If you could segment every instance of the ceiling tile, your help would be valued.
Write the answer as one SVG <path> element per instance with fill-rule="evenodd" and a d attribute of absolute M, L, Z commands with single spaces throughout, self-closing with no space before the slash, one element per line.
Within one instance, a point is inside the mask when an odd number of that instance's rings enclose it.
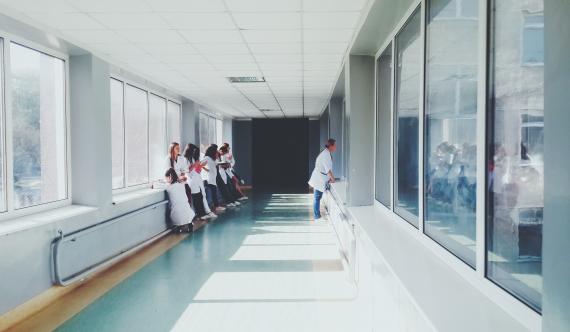
<path fill-rule="evenodd" d="M 139 0 L 119 0 L 121 1 L 113 0 L 70 0 L 69 4 L 78 9 L 84 12 L 111 12 L 115 13 L 144 12 L 150 12 L 152 11 L 151 7 L 144 2 Z"/>
<path fill-rule="evenodd" d="M 236 65 L 245 64 L 249 65 L 254 64 L 255 66 L 255 61 L 253 57 L 249 54 L 235 54 L 231 55 L 227 54 L 218 54 L 214 55 L 208 55 L 208 61 L 213 64 L 234 64 Z"/>
<path fill-rule="evenodd" d="M 303 51 L 308 54 L 344 54 L 348 47 L 348 43 L 305 43 L 304 46 Z"/>
<path fill-rule="evenodd" d="M 343 42 L 347 43 L 351 41 L 354 31 L 353 29 L 304 29 L 303 32 L 303 39 L 305 43 L 312 42 Z"/>
<path fill-rule="evenodd" d="M 222 0 L 153 0 L 146 0 L 149 4 L 155 11 L 160 12 L 194 12 L 192 13 L 201 12 L 221 12 L 225 11 L 225 7 Z"/>
<path fill-rule="evenodd" d="M 243 41 L 238 30 L 180 30 L 179 32 L 183 35 L 186 40 L 191 43 L 239 43 Z"/>
<path fill-rule="evenodd" d="M 260 44 L 256 43 L 252 43 L 248 45 L 255 57 L 258 54 L 281 54 L 279 55 L 288 54 L 298 54 L 302 53 L 301 43 L 262 43 Z"/>
<path fill-rule="evenodd" d="M 124 43 L 92 43 L 87 45 L 100 53 L 109 54 L 147 54 L 143 50 L 139 48 L 132 44 Z"/>
<path fill-rule="evenodd" d="M 295 42 L 301 42 L 301 30 L 243 30 L 242 32 L 245 38 L 248 43 L 271 43 L 282 42 L 286 43 Z"/>
<path fill-rule="evenodd" d="M 235 30 L 235 26 L 229 14 L 227 13 L 162 13 L 161 15 L 168 24 L 173 28 L 181 30 Z"/>
<path fill-rule="evenodd" d="M 107 27 L 111 29 L 119 30 L 122 29 L 141 29 L 145 30 L 152 29 L 168 29 L 170 28 L 158 15 L 150 13 L 94 13 L 90 15 Z"/>
<path fill-rule="evenodd" d="M 229 10 L 233 12 L 255 12 L 259 11 L 263 12 L 286 11 L 301 11 L 301 0 L 226 0 Z"/>
<path fill-rule="evenodd" d="M 137 46 L 152 54 L 159 55 L 175 55 L 192 54 L 196 54 L 199 52 L 191 45 L 187 43 L 171 44 L 149 43 L 141 43 L 136 45 Z"/>
<path fill-rule="evenodd" d="M 185 64 L 192 64 L 197 67 L 202 66 L 208 62 L 199 54 L 168 54 L 158 53 L 154 56 L 161 61 L 174 66 Z"/>
<path fill-rule="evenodd" d="M 201 43 L 197 43 L 192 45 L 202 53 L 206 55 L 229 54 L 250 54 L 249 50 L 244 43 L 225 43 L 215 44 Z"/>
<path fill-rule="evenodd" d="M 303 10 L 306 11 L 359 11 L 363 9 L 365 5 L 368 0 L 303 0 Z"/>
<path fill-rule="evenodd" d="M 36 0 L 1 0 L 0 3 L 21 12 L 28 13 L 68 13 L 77 12 L 78 10 L 70 5 L 64 0 L 44 0 L 40 1 Z"/>
<path fill-rule="evenodd" d="M 234 14 L 233 16 L 239 28 L 239 29 L 250 30 L 268 30 L 297 29 L 301 28 L 301 13 L 265 13 L 246 13 Z"/>
<path fill-rule="evenodd" d="M 93 43 L 122 43 L 126 42 L 126 39 L 115 32 L 110 30 L 62 30 L 62 33 L 70 38 L 74 39 L 80 42 Z"/>
<path fill-rule="evenodd" d="M 28 16 L 37 21 L 47 25 L 52 28 L 63 30 L 66 29 L 98 30 L 106 29 L 105 27 L 87 15 L 82 13 L 67 13 L 54 12 L 50 13 L 29 13 Z"/>
<path fill-rule="evenodd" d="M 185 43 L 185 41 L 176 30 L 160 30 L 154 29 L 152 30 L 121 30 L 117 31 L 120 35 L 124 37 L 128 40 L 135 43 L 145 43 L 168 44 L 180 44 Z"/>
<path fill-rule="evenodd" d="M 309 13 L 305 12 L 303 15 L 303 29 L 355 29 L 361 14 L 360 12 L 333 12 L 327 13 L 323 12 Z"/>

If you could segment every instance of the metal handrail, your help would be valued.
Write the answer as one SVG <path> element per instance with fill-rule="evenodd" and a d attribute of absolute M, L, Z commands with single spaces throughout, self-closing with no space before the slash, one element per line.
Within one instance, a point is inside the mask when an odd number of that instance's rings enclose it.
<path fill-rule="evenodd" d="M 108 266 L 134 251 L 155 241 L 170 233 L 170 228 L 149 239 L 135 245 L 109 258 L 91 265 L 86 268 L 79 271 L 66 278 L 62 278 L 60 274 L 59 263 L 60 263 L 59 248 L 63 242 L 74 241 L 79 238 L 105 227 L 107 227 L 124 219 L 130 217 L 137 215 L 149 210 L 157 208 L 168 203 L 168 200 L 159 202 L 101 222 L 89 226 L 66 234 L 60 228 L 58 231 L 59 236 L 53 241 L 52 251 L 54 275 L 54 282 L 58 285 L 63 286 L 67 286 L 86 277 L 90 274 L 100 270 L 104 267 Z"/>

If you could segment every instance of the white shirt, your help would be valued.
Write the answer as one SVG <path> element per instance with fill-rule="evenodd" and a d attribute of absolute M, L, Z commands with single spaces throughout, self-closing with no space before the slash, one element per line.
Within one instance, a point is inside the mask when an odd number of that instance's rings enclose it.
<path fill-rule="evenodd" d="M 315 163 L 315 167 L 309 180 L 308 184 L 316 190 L 323 192 L 325 191 L 326 185 L 328 182 L 328 172 L 332 170 L 332 157 L 330 152 L 328 149 L 324 149 L 318 156 Z"/>
<path fill-rule="evenodd" d="M 231 161 L 228 157 L 228 154 L 226 154 L 221 156 L 221 163 L 230 163 L 230 168 L 225 169 L 221 167 L 220 168 L 220 174 L 225 184 L 227 184 L 228 179 L 230 179 L 233 177 L 233 173 L 231 173 Z"/>
<path fill-rule="evenodd" d="M 195 215 L 194 211 L 191 208 L 186 195 L 185 186 L 183 183 L 177 183 L 172 184 L 168 185 L 165 189 L 168 195 L 170 206 L 170 218 L 173 224 L 177 226 L 185 225 L 191 222 Z"/>
<path fill-rule="evenodd" d="M 211 185 L 216 185 L 216 181 L 217 171 L 216 163 L 213 159 L 208 156 L 206 156 L 203 161 L 207 162 L 206 163 L 206 167 L 208 168 L 208 171 L 204 170 L 203 169 L 202 173 L 207 173 L 206 181 Z"/>
<path fill-rule="evenodd" d="M 195 194 L 200 192 L 200 185 L 202 182 L 202 176 L 195 169 L 191 169 L 193 170 L 189 172 L 188 183 L 191 189 L 191 194 Z M 192 162 L 187 161 L 189 166 L 190 166 Z"/>
<path fill-rule="evenodd" d="M 182 173 L 188 173 L 188 165 L 185 158 L 179 155 L 178 154 L 176 161 L 175 160 L 172 167 L 171 164 L 170 156 L 166 156 L 165 167 L 165 171 L 173 167 L 179 177 Z"/>

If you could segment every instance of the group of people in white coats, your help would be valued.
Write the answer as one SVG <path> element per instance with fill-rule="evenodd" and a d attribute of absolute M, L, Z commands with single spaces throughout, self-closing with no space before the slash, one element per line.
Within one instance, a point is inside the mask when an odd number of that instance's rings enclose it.
<path fill-rule="evenodd" d="M 181 155 L 180 143 L 172 142 L 169 148 L 169 153 L 166 159 L 165 187 L 170 205 L 170 219 L 177 232 L 191 232 L 198 223 L 217 218 L 219 214 L 225 212 L 227 208 L 234 208 L 240 206 L 242 202 L 248 199 L 239 185 L 244 183 L 234 170 L 235 159 L 230 151 L 229 143 L 224 143 L 220 148 L 215 144 L 211 144 L 202 154 L 197 146 L 193 144 L 188 144 Z"/>

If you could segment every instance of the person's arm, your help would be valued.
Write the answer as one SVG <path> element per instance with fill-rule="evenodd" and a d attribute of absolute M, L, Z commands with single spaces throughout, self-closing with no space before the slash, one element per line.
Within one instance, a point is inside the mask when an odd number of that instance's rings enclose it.
<path fill-rule="evenodd" d="M 331 168 L 327 174 L 329 178 L 329 182 L 331 183 L 335 183 L 335 178 Z"/>

